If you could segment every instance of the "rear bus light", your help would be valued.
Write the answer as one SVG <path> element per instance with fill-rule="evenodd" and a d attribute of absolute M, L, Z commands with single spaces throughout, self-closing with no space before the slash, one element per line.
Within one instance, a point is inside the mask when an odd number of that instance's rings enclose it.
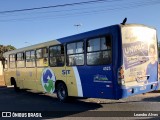
<path fill-rule="evenodd" d="M 133 89 L 128 89 L 128 92 L 131 92 L 132 90 Z"/>
<path fill-rule="evenodd" d="M 124 78 L 124 73 L 123 66 L 121 66 L 118 70 L 118 83 L 123 85 L 125 83 Z"/>
<path fill-rule="evenodd" d="M 153 86 L 157 86 L 158 84 L 159 83 L 154 83 Z"/>
<path fill-rule="evenodd" d="M 135 93 L 134 88 L 130 89 L 128 89 L 128 92 L 134 93 L 134 91 Z"/>
<path fill-rule="evenodd" d="M 156 86 L 158 86 L 158 83 L 155 83 L 151 85 L 150 88 L 152 89 Z"/>

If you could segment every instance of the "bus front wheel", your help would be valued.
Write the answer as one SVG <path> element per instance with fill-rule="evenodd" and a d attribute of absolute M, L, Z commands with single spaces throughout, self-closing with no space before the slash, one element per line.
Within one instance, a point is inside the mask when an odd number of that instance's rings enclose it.
<path fill-rule="evenodd" d="M 66 102 L 68 98 L 68 93 L 67 88 L 65 84 L 61 82 L 61 84 L 60 82 L 57 86 L 57 89 L 56 90 L 58 99 L 62 102 Z"/>

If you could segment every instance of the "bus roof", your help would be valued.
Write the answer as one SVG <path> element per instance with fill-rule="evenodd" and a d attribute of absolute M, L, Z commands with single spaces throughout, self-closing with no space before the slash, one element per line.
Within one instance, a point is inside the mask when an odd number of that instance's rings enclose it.
<path fill-rule="evenodd" d="M 62 44 L 76 40 L 81 40 L 86 38 L 93 37 L 93 33 L 95 37 L 96 36 L 104 34 L 111 29 L 113 30 L 119 27 L 130 26 L 139 26 L 148 27 L 148 26 L 141 24 L 127 24 L 123 25 L 121 24 L 117 24 L 115 25 L 110 26 L 102 28 L 101 28 L 94 30 L 93 30 L 86 32 L 74 35 L 73 35 L 66 37 L 55 40 L 53 40 L 37 44 L 29 46 L 22 48 L 21 48 L 7 52 L 6 51 L 3 55 L 5 58 L 7 55 L 16 53 L 30 50 L 34 50 L 40 48 L 42 48 L 48 46 Z M 149 28 L 156 29 L 152 27 L 151 27 Z"/>

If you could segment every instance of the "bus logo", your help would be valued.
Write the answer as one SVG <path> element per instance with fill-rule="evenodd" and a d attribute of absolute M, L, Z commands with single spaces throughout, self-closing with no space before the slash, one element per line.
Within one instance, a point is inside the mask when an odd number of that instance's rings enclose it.
<path fill-rule="evenodd" d="M 51 69 L 49 68 L 47 68 L 43 70 L 41 78 L 41 82 L 43 87 L 45 91 L 45 92 L 52 93 L 55 91 L 55 80 L 56 82 L 55 76 Z"/>

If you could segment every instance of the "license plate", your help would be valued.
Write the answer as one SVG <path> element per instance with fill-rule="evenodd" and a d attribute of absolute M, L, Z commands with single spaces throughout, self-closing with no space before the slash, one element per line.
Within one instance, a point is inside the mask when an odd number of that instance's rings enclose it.
<path fill-rule="evenodd" d="M 146 88 L 146 86 L 143 86 L 139 89 L 141 90 L 145 90 Z"/>

